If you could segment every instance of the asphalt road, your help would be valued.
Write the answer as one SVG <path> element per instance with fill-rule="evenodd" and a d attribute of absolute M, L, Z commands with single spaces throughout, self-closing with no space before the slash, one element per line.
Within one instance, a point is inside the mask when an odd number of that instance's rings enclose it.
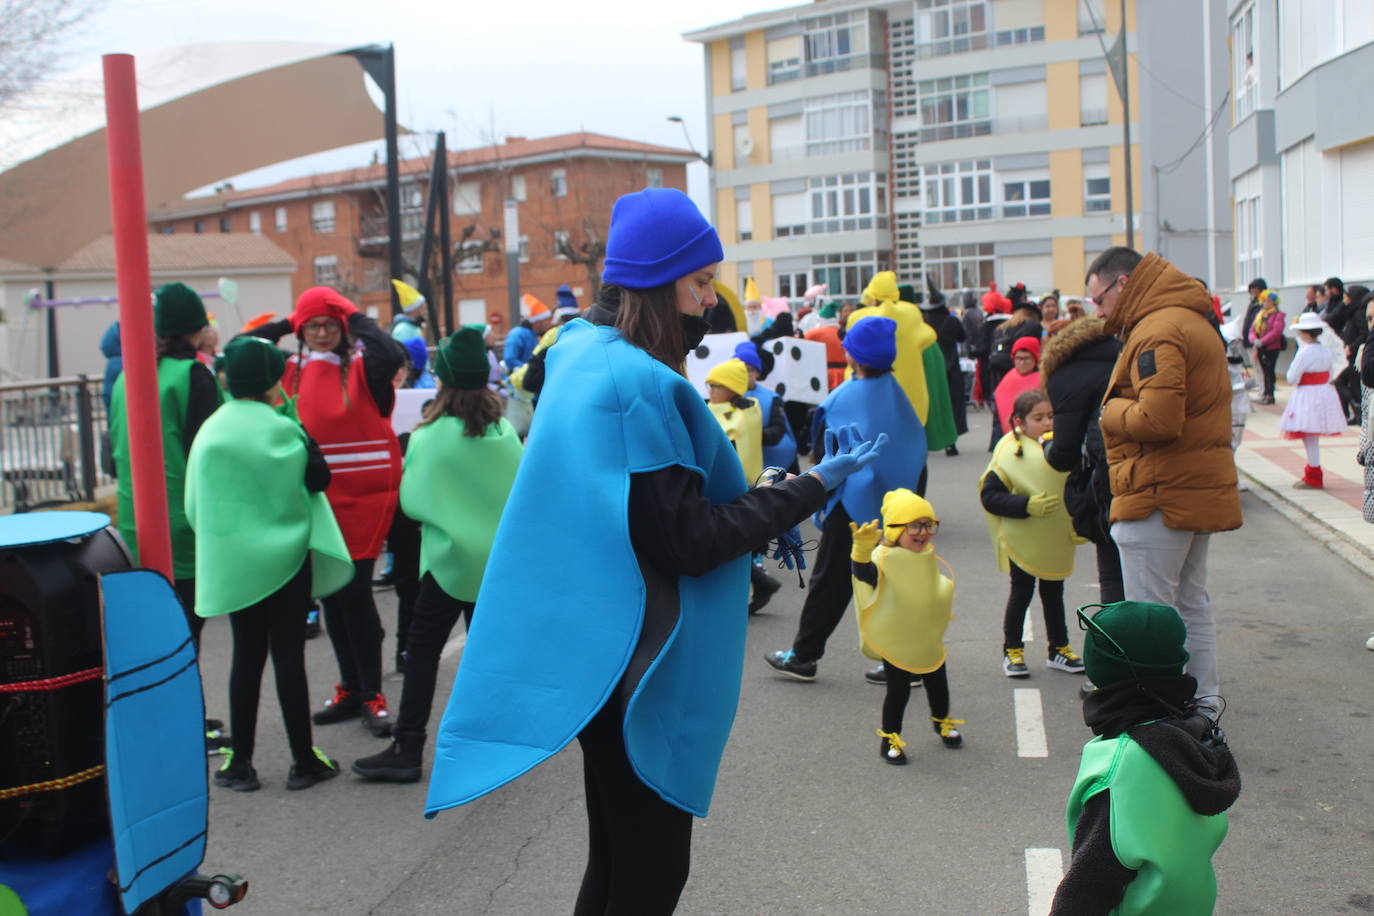
<path fill-rule="evenodd" d="M 883 688 L 865 684 L 852 611 L 838 628 L 814 684 L 780 680 L 760 659 L 766 651 L 790 645 L 803 595 L 795 576 L 751 625 L 741 702 L 710 818 L 696 823 L 692 874 L 678 910 L 683 914 L 1021 914 L 1042 911 L 1068 847 L 1063 810 L 1087 732 L 1076 693 L 1081 678 L 1044 669 L 1044 627 L 1032 607 L 1031 678 L 1012 682 L 1000 674 L 1000 619 L 1008 584 L 997 570 L 975 491 L 985 461 L 986 419 L 977 415 L 961 457 L 932 456 L 929 495 L 943 519 L 936 546 L 957 572 L 955 618 L 948 636 L 952 714 L 966 720 L 964 748 L 948 751 L 927 727 L 924 695 L 914 693 L 904 732 L 912 764 L 900 769 L 881 762 L 876 736 Z M 1374 738 L 1371 729 L 1370 581 L 1246 492 L 1244 528 L 1213 538 L 1209 577 L 1221 635 L 1221 677 L 1229 708 L 1222 720 L 1242 770 L 1243 792 L 1231 815 L 1231 834 L 1215 858 L 1220 888 L 1218 914 L 1292 914 L 1374 912 L 1374 833 L 1368 817 Z M 571 912 L 585 857 L 580 755 L 575 745 L 520 780 L 464 808 L 423 820 L 424 785 L 370 784 L 349 774 L 301 793 L 284 791 L 289 759 L 268 671 L 260 717 L 257 766 L 265 788 L 247 795 L 213 787 L 207 871 L 241 871 L 252 887 L 238 914 L 551 914 Z M 229 627 L 218 618 L 206 626 L 203 671 L 210 714 L 226 717 Z M 349 722 L 315 729 L 316 744 L 345 764 L 385 746 Z M 331 694 L 335 666 L 325 637 L 307 644 L 314 704 Z M 1084 546 L 1066 594 L 1075 605 L 1097 600 L 1094 554 Z M 441 672 L 434 728 L 461 653 L 453 653 Z M 1042 711 L 1045 756 L 1020 756 L 1034 749 L 1036 709 Z M 379 592 L 387 628 L 394 631 L 394 596 Z M 400 677 L 392 673 L 385 688 L 398 702 Z M 538 549 L 531 550 L 531 575 L 539 575 Z"/>

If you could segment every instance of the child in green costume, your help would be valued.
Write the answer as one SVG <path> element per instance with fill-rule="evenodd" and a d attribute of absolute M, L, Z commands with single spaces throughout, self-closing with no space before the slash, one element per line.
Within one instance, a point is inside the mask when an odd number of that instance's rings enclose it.
<path fill-rule="evenodd" d="M 245 792 L 261 788 L 253 762 L 262 672 L 271 653 L 278 695 L 293 759 L 286 788 L 303 789 L 337 775 L 338 766 L 313 746 L 304 656 L 306 620 L 300 610 L 312 599 L 333 593 L 351 581 L 354 565 L 324 493 L 330 479 L 329 467 L 319 449 L 298 422 L 281 414 L 273 405 L 286 356 L 273 345 L 255 337 L 239 337 L 225 347 L 223 371 L 232 399 L 203 424 L 187 459 L 185 512 L 196 539 L 196 611 L 202 618 L 229 613 L 234 645 L 229 685 L 232 750 L 213 780 L 218 785 Z"/>
<path fill-rule="evenodd" d="M 882 528 L 876 519 L 861 525 L 850 522 L 853 544 L 850 558 L 862 652 L 882 662 L 887 690 L 883 705 L 880 753 L 888 764 L 901 765 L 907 763 L 901 732 L 904 713 L 912 689 L 912 674 L 923 676 L 933 728 L 947 748 L 959 748 L 963 739 L 956 726 L 965 722 L 949 716 L 950 703 L 943 636 L 950 621 L 954 589 L 952 578 L 942 575 L 932 541 L 940 523 L 934 508 L 927 500 L 908 489 L 900 488 L 885 493 L 882 503 Z"/>
<path fill-rule="evenodd" d="M 434 365 L 441 384 L 436 398 L 426 407 L 423 422 L 411 433 L 405 456 L 400 493 L 402 511 L 421 524 L 420 584 L 409 627 L 402 698 L 388 750 L 353 762 L 352 771 L 365 778 L 399 782 L 419 781 L 441 651 L 460 615 L 470 624 L 491 545 L 522 455 L 520 439 L 512 424 L 504 418 L 501 399 L 486 387 L 490 367 L 480 330 L 466 326 L 440 344 Z"/>
<path fill-rule="evenodd" d="M 1219 726 L 1195 706 L 1196 680 L 1184 674 L 1186 628 L 1176 609 L 1166 605 L 1125 601 L 1103 606 L 1090 618 L 1090 606 L 1078 610 L 1088 676 L 1099 687 L 1084 700 L 1084 720 L 1096 736 L 1084 748 L 1079 772 L 1068 800 L 1066 818 L 1072 853 L 1070 865 L 1056 893 L 1051 914 L 1118 914 L 1122 916 L 1202 916 L 1213 912 L 1218 894 L 1211 859 L 1228 831 L 1226 811 L 1239 796 L 1239 771 Z"/>

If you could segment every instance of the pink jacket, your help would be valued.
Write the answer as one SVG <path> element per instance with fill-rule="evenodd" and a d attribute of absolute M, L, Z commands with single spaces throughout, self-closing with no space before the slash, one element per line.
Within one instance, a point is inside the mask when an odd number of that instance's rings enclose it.
<path fill-rule="evenodd" d="M 1285 325 L 1285 317 L 1283 311 L 1277 311 L 1270 316 L 1265 325 L 1263 333 L 1255 339 L 1255 345 L 1257 349 L 1271 350 L 1280 349 L 1282 345 L 1282 337 Z"/>

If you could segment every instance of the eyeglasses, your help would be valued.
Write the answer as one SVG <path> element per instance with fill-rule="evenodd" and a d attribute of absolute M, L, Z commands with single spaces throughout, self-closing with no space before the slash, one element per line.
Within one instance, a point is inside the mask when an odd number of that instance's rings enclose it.
<path fill-rule="evenodd" d="M 905 528 L 907 532 L 914 535 L 924 533 L 934 534 L 938 532 L 939 524 L 937 520 L 922 519 L 907 524 Z"/>
<path fill-rule="evenodd" d="M 1091 631 L 1095 637 L 1105 642 L 1104 648 L 1112 654 L 1122 659 L 1127 659 L 1127 652 L 1104 629 L 1084 612 L 1090 609 L 1101 609 L 1107 606 L 1103 604 L 1081 606 L 1076 612 L 1080 629 L 1086 631 Z"/>
<path fill-rule="evenodd" d="M 1096 296 L 1091 296 L 1087 297 L 1087 301 L 1095 306 L 1100 306 L 1106 295 L 1127 275 L 1123 274 L 1118 276 Z"/>
<path fill-rule="evenodd" d="M 331 319 L 318 320 L 308 321 L 302 325 L 302 330 L 308 333 L 323 333 L 338 330 L 339 326 L 338 322 Z"/>

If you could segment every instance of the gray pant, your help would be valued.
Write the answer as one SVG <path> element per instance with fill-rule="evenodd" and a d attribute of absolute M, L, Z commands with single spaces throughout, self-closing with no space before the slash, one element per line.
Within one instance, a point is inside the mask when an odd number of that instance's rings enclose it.
<path fill-rule="evenodd" d="M 1166 527 L 1161 513 L 1156 511 L 1145 519 L 1112 523 L 1111 533 L 1120 551 L 1126 600 L 1169 604 L 1177 609 L 1187 628 L 1186 648 L 1191 657 L 1185 670 L 1198 681 L 1198 697 L 1217 697 L 1220 692 L 1217 659 L 1216 627 L 1206 587 L 1207 555 L 1210 537 L 1209 533 L 1177 530 Z M 1218 701 L 1210 699 L 1204 704 L 1216 709 Z"/>

